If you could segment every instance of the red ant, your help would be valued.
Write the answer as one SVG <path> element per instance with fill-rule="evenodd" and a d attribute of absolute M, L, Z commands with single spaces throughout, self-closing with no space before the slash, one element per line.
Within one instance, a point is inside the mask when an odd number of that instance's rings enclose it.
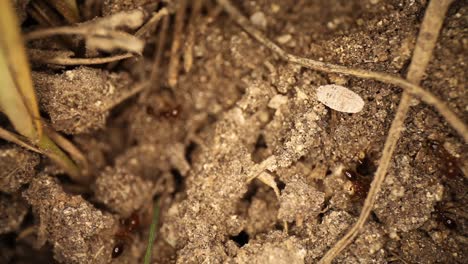
<path fill-rule="evenodd" d="M 151 106 L 148 107 L 147 110 L 148 113 L 158 119 L 165 120 L 169 120 L 176 119 L 180 114 L 182 110 L 181 106 L 180 105 L 172 106 L 166 105 L 168 106 L 161 107 L 161 109 L 155 109 Z"/>
<path fill-rule="evenodd" d="M 459 177 L 463 177 L 463 173 L 460 168 L 459 161 L 456 157 L 451 154 L 438 142 L 434 142 L 434 144 L 432 144 L 432 149 L 434 150 L 438 157 L 441 161 L 440 165 L 443 166 L 442 169 L 444 176 L 448 179 L 455 179 Z"/>
<path fill-rule="evenodd" d="M 435 205 L 435 211 L 433 212 L 433 216 L 434 214 L 436 220 L 441 223 L 446 227 L 451 230 L 455 230 L 457 228 L 457 224 L 455 220 L 448 215 L 455 214 L 444 210 L 441 205 L 437 205 L 436 207 Z"/>
<path fill-rule="evenodd" d="M 353 169 L 344 170 L 344 174 L 348 180 L 352 183 L 353 193 L 352 195 L 354 198 L 363 199 L 366 197 L 369 190 L 373 175 L 376 170 L 376 166 L 371 160 L 368 155 L 363 152 L 359 155 L 357 166 Z"/>
<path fill-rule="evenodd" d="M 116 234 L 115 235 L 117 242 L 114 246 L 113 250 L 112 251 L 112 258 L 116 258 L 120 256 L 123 252 L 125 247 L 125 242 L 132 241 L 133 239 L 132 235 L 140 226 L 140 220 L 139 216 L 137 212 L 133 212 L 128 218 L 121 220 L 121 224 Z"/>

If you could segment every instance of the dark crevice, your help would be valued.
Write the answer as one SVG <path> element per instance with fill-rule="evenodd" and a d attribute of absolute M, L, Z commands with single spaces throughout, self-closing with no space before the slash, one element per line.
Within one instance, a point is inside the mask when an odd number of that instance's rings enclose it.
<path fill-rule="evenodd" d="M 237 242 L 235 243 L 241 247 L 248 243 L 249 241 L 249 236 L 244 230 L 239 233 L 239 234 L 235 236 L 231 236 L 230 239 L 235 242 Z"/>
<path fill-rule="evenodd" d="M 197 148 L 198 146 L 195 142 L 191 141 L 187 146 L 185 150 L 185 158 L 190 165 L 192 165 L 192 155 Z"/>
<path fill-rule="evenodd" d="M 174 190 L 174 194 L 178 193 L 184 190 L 185 186 L 184 182 L 184 178 L 180 172 L 180 171 L 174 168 L 172 170 L 171 168 L 171 173 L 174 179 L 174 185 L 175 183 Z"/>

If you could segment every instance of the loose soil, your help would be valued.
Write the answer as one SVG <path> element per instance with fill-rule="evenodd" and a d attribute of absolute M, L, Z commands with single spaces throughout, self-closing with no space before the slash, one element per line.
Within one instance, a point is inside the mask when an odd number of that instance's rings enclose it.
<path fill-rule="evenodd" d="M 316 263 L 346 232 L 358 218 L 403 90 L 387 84 L 335 74 L 327 74 L 286 63 L 249 36 L 224 13 L 215 14 L 216 4 L 204 5 L 197 25 L 193 67 L 188 73 L 180 68 L 177 86 L 170 87 L 166 79 L 174 22 L 171 14 L 165 53 L 157 81 L 136 95 L 120 103 L 119 98 L 140 82 L 149 79 L 160 28 L 143 38 L 147 45 L 142 56 L 111 64 L 91 66 L 53 66 L 33 63 L 33 77 L 43 115 L 54 129 L 62 133 L 82 151 L 90 163 L 93 182 L 85 186 L 76 184 L 46 158 L 5 141 L 0 142 L 0 263 L 143 263 L 154 201 L 160 204 L 160 218 L 157 236 L 153 251 L 153 263 Z M 384 184 L 370 218 L 358 238 L 335 259 L 335 263 L 466 263 L 468 258 L 467 183 L 467 145 L 433 108 L 414 100 Z M 270 38 L 293 54 L 342 65 L 405 76 L 428 0 L 343 0 L 331 1 L 255 0 L 233 2 L 252 23 Z M 468 34 L 468 4 L 460 0 L 451 5 L 422 86 L 444 100 L 457 115 L 468 121 L 466 85 Z M 316 99 L 316 88 L 326 84 L 342 85 L 360 95 L 365 103 L 363 110 L 354 114 L 341 113 L 328 108 Z M 164 6 L 173 8 L 179 1 L 107 0 L 100 4 L 96 1 L 78 1 L 83 14 L 105 16 L 139 7 L 151 12 Z M 65 52 L 69 39 L 52 38 L 30 42 L 30 48 Z M 39 27 L 24 11 L 30 1 L 14 1 L 22 18 L 24 31 Z M 8 127 L 7 119 L 0 115 L 1 127 Z M 258 179 L 247 180 L 262 171 Z"/>

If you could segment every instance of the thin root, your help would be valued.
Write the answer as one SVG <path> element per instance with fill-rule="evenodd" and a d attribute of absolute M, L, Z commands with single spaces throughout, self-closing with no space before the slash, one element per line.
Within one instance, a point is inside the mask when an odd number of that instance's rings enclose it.
<path fill-rule="evenodd" d="M 158 35 L 158 40 L 156 44 L 157 45 L 156 50 L 154 61 L 152 67 L 150 78 L 152 82 L 153 83 L 157 85 L 158 84 L 157 80 L 159 75 L 159 70 L 161 63 L 164 51 L 164 47 L 166 42 L 167 34 L 168 36 L 169 17 L 165 16 L 163 20 L 161 26 L 161 28 Z"/>
<path fill-rule="evenodd" d="M 184 49 L 184 68 L 185 72 L 189 72 L 193 64 L 193 48 L 195 41 L 195 37 L 200 14 L 200 12 L 202 4 L 202 0 L 194 0 L 192 12 L 190 18 L 188 29 L 187 40 L 186 38 Z"/>
<path fill-rule="evenodd" d="M 129 53 L 124 53 L 126 54 L 121 54 L 108 57 L 85 58 L 56 57 L 49 58 L 41 57 L 32 57 L 31 59 L 36 62 L 41 63 L 59 65 L 91 65 L 104 64 L 121 60 L 133 57 L 136 55 Z"/>
<path fill-rule="evenodd" d="M 180 55 L 179 51 L 181 44 L 182 35 L 185 15 L 186 11 L 187 4 L 187 0 L 180 0 L 178 4 L 175 21 L 175 26 L 170 56 L 170 60 L 168 68 L 168 83 L 171 87 L 175 87 L 178 81 L 179 65 Z"/>

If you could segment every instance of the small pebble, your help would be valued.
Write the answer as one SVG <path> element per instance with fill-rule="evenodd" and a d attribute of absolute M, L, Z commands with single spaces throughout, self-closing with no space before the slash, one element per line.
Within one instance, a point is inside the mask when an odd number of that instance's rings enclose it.
<path fill-rule="evenodd" d="M 255 12 L 250 18 L 250 20 L 255 26 L 263 28 L 263 29 L 266 28 L 267 24 L 267 21 L 264 13 L 262 12 Z"/>
<path fill-rule="evenodd" d="M 292 36 L 289 34 L 286 34 L 282 35 L 276 38 L 277 42 L 280 44 L 284 44 L 288 42 L 292 39 Z"/>

